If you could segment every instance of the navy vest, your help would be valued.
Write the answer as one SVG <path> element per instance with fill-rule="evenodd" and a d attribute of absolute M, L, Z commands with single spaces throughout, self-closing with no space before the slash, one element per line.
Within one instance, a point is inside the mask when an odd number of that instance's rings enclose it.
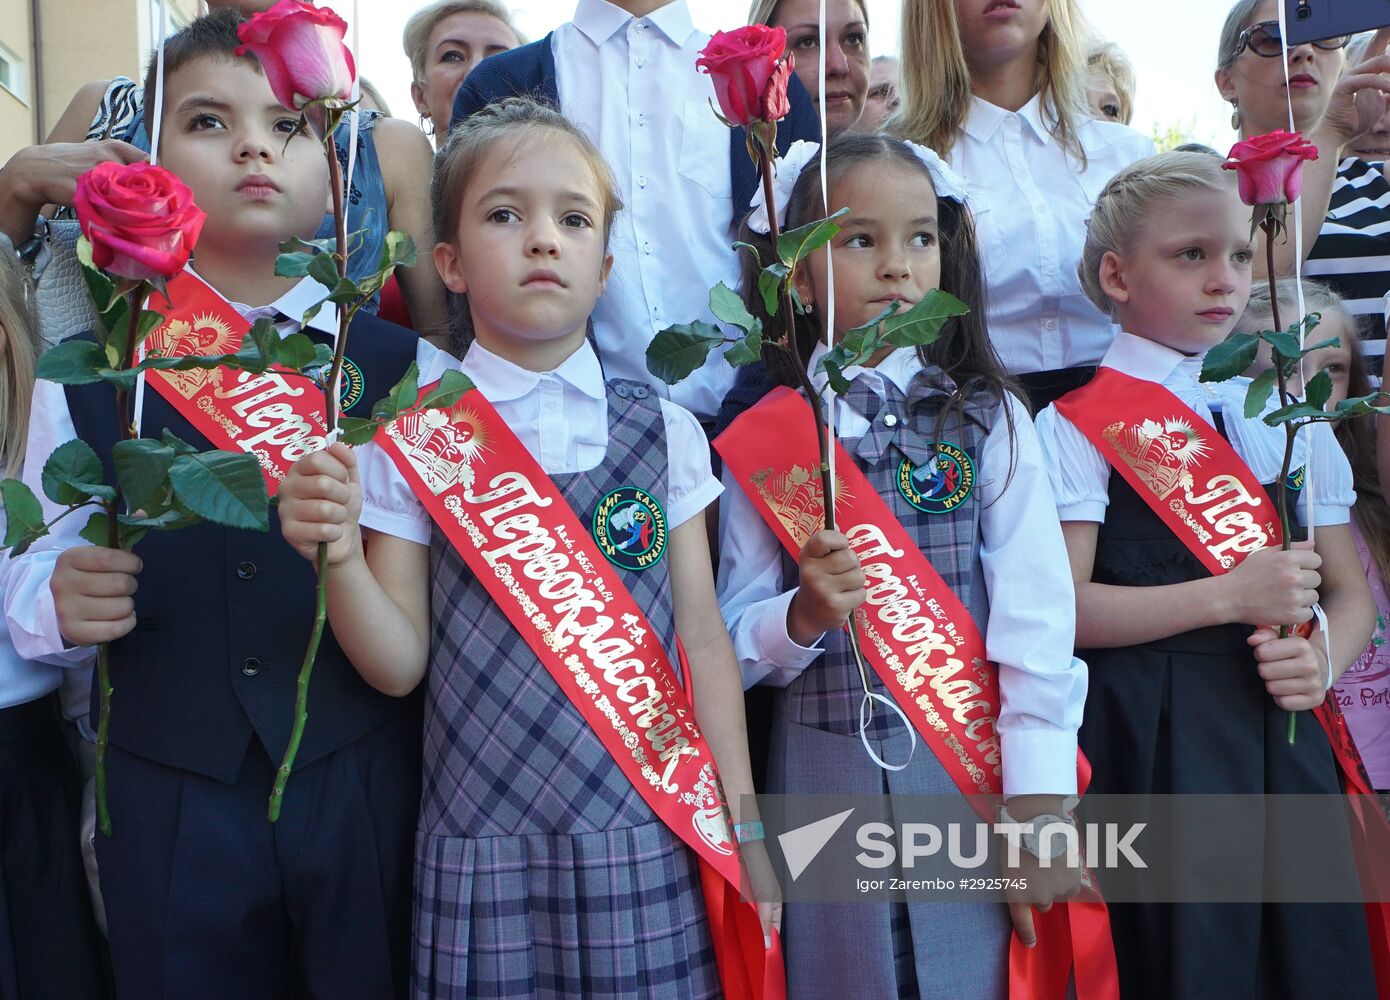
<path fill-rule="evenodd" d="M 451 126 L 456 125 L 490 103 L 512 96 L 527 96 L 561 111 L 551 33 L 538 41 L 486 58 L 471 71 L 457 92 L 453 106 Z M 747 149 L 746 132 L 742 127 L 730 130 L 729 152 L 732 188 L 732 228 L 737 228 L 761 182 L 760 177 Z M 796 140 L 821 141 L 820 123 L 809 94 L 794 73 L 787 88 L 791 111 L 779 124 L 777 146 L 783 152 Z"/>
<path fill-rule="evenodd" d="M 297 676 L 314 617 L 315 575 L 313 567 L 283 540 L 274 506 L 267 534 L 204 524 L 173 532 L 149 532 L 134 550 L 144 562 L 135 599 L 137 626 L 110 647 L 112 686 L 111 743 L 147 759 L 228 782 L 235 781 L 251 740 L 257 739 L 277 764 L 285 751 L 293 721 Z M 401 700 L 379 693 L 364 683 L 332 637 L 326 628 L 310 686 L 307 724 L 295 766 L 302 767 L 368 733 L 399 711 L 421 712 L 419 692 Z M 365 417 L 414 360 L 418 339 L 413 332 L 361 313 L 352 324 L 347 356 L 361 369 L 364 385 L 348 415 Z M 94 446 L 112 482 L 111 450 L 116 440 L 114 389 L 102 383 L 67 387 L 66 394 L 77 436 Z M 201 450 L 211 445 L 156 392 L 150 389 L 144 395 L 143 435 L 156 438 L 165 428 Z M 315 340 L 331 339 L 306 328 Z M 91 719 L 98 718 L 95 691 Z"/>

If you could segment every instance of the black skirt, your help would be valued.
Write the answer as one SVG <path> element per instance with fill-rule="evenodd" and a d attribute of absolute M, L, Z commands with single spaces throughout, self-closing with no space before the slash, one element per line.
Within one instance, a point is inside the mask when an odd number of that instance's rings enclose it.
<path fill-rule="evenodd" d="M 1198 630 L 1129 648 L 1079 651 L 1091 670 L 1080 744 L 1093 766 L 1092 794 L 1341 794 L 1337 767 L 1324 731 L 1311 712 L 1298 713 L 1295 744 L 1287 742 L 1287 715 L 1267 694 L 1246 640 L 1250 628 L 1232 625 Z M 1327 996 L 1373 999 L 1376 994 L 1363 908 L 1360 904 L 1128 903 L 1110 907 L 1122 997 L 1275 1000 Z M 1201 578 L 1209 574 L 1118 474 L 1112 474 L 1108 514 L 1099 532 L 1093 581 L 1115 585 L 1158 586 Z M 1248 865 L 1259 878 L 1267 855 L 1282 854 L 1280 824 L 1268 824 L 1263 843 L 1244 844 L 1236 857 L 1213 849 L 1211 832 L 1178 824 L 1169 848 L 1187 873 L 1208 866 Z M 1355 878 L 1350 840 L 1337 838 L 1308 846 L 1303 855 L 1339 880 Z"/>

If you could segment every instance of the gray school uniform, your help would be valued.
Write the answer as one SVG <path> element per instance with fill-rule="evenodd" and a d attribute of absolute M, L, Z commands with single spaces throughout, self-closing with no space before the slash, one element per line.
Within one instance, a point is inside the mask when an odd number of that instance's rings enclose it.
<path fill-rule="evenodd" d="M 1010 916 L 1003 903 L 848 903 L 787 903 L 783 919 L 790 1000 L 855 997 L 989 1000 L 1006 996 Z M 784 794 L 959 795 L 959 789 L 921 738 L 907 768 L 894 772 L 881 769 L 867 755 L 858 735 L 862 686 L 845 633 L 838 631 L 822 639 L 826 652 L 777 695 L 768 778 L 770 792 Z M 841 441 L 877 492 L 981 627 L 988 621 L 988 601 L 980 558 L 979 489 L 949 511 L 927 512 L 908 502 L 897 483 L 904 458 L 920 469 L 935 459 L 938 417 L 954 383 L 936 367 L 914 375 L 906 398 L 889 379 L 882 379 L 884 397 L 862 376 L 854 380 L 845 401 L 868 420 L 870 431 L 862 438 Z M 944 419 L 938 436 L 968 454 L 976 477 L 1007 475 L 1008 470 L 978 470 L 978 461 L 997 402 L 991 397 L 975 393 Z M 868 730 L 870 743 L 883 761 L 902 762 L 911 742 L 900 718 L 879 705 Z M 892 819 L 889 799 L 883 799 L 883 817 L 855 816 L 855 822 Z M 787 557 L 784 574 L 788 587 L 796 583 L 796 565 Z M 875 693 L 888 696 L 885 686 L 871 673 Z"/>
<path fill-rule="evenodd" d="M 419 999 L 472 997 L 717 998 L 720 990 L 695 856 L 653 812 L 437 527 L 431 543 L 433 633 L 425 731 L 424 795 L 417 837 L 414 996 Z M 645 385 L 615 380 L 606 384 L 610 443 L 603 463 L 585 472 L 551 477 L 584 524 L 613 490 L 636 485 L 666 510 L 668 458 L 660 399 Z M 674 651 L 675 627 L 667 560 L 640 570 L 600 566 L 621 578 L 669 650 Z"/>

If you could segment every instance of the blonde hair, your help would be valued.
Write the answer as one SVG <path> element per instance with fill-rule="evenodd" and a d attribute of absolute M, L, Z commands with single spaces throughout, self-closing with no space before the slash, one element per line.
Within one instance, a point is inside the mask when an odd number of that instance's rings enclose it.
<path fill-rule="evenodd" d="M 423 82 L 429 37 L 437 25 L 445 19 L 459 13 L 476 13 L 492 16 L 507 26 L 517 38 L 518 44 L 526 44 L 526 39 L 513 23 L 510 9 L 498 0 L 436 0 L 412 15 L 405 24 L 402 39 L 404 52 L 410 61 L 413 81 L 417 83 Z"/>
<path fill-rule="evenodd" d="M 954 0 L 904 0 L 902 19 L 901 105 L 886 126 L 893 134 L 928 146 L 947 157 L 966 118 L 972 95 L 970 73 L 960 35 Z M 1084 169 L 1086 158 L 1078 133 L 1080 125 L 1091 118 L 1086 91 L 1086 58 L 1088 31 L 1077 0 L 1048 0 L 1048 21 L 1039 37 L 1035 93 L 1041 94 L 1044 113 L 1053 119 L 1052 135 Z"/>
<path fill-rule="evenodd" d="M 747 21 L 749 25 L 761 24 L 771 26 L 782 0 L 752 0 Z M 869 23 L 869 15 L 866 0 L 854 0 L 860 10 L 862 19 L 867 29 Z"/>
<path fill-rule="evenodd" d="M 1238 0 L 1232 6 L 1228 13 L 1221 32 L 1216 66 L 1218 70 L 1226 70 L 1232 65 L 1237 57 L 1236 50 L 1241 33 L 1250 25 L 1263 0 Z"/>
<path fill-rule="evenodd" d="M 553 108 L 529 98 L 510 97 L 487 105 L 451 129 L 435 156 L 431 190 L 432 219 L 438 240 L 454 243 L 467 186 L 488 154 L 500 143 L 559 136 L 569 139 L 594 178 L 603 212 L 603 240 L 606 247 L 614 218 L 623 206 L 614 175 L 599 149 L 571 120 Z M 466 295 L 449 293 L 455 347 L 460 355 L 474 337 Z"/>
<path fill-rule="evenodd" d="M 1119 120 L 1128 125 L 1132 118 L 1136 80 L 1132 64 L 1122 49 L 1113 42 L 1098 41 L 1093 43 L 1087 58 L 1087 70 L 1103 72 L 1111 82 L 1118 100 Z"/>
<path fill-rule="evenodd" d="M 35 375 L 36 360 L 40 347 L 32 284 L 16 254 L 0 253 L 0 331 L 5 339 L 0 365 L 0 417 L 0 458 L 6 475 L 17 476 L 23 460 Z"/>
<path fill-rule="evenodd" d="M 1099 273 L 1102 260 L 1107 252 L 1124 253 L 1131 249 L 1134 240 L 1148 221 L 1164 203 L 1190 192 L 1202 190 L 1230 190 L 1233 197 L 1236 180 L 1234 173 L 1223 169 L 1221 157 L 1207 153 L 1172 151 L 1139 160 L 1120 171 L 1103 188 L 1086 223 L 1086 239 L 1078 269 L 1078 279 L 1087 297 L 1103 313 L 1113 315 L 1113 304 L 1100 285 Z"/>
<path fill-rule="evenodd" d="M 1321 282 L 1305 279 L 1301 283 L 1305 308 L 1308 313 L 1321 313 L 1325 320 L 1331 312 L 1341 312 L 1355 330 L 1356 320 L 1347 308 L 1341 295 L 1331 287 Z M 1233 332 L 1256 333 L 1267 329 L 1273 316 L 1272 302 L 1267 282 L 1260 282 L 1252 287 L 1247 305 Z M 1282 318 L 1288 324 L 1299 318 L 1295 314 L 1297 303 L 1291 281 L 1280 284 L 1279 304 Z M 1311 343 L 1325 339 L 1314 329 Z"/>
<path fill-rule="evenodd" d="M 393 117 L 389 106 L 378 89 L 366 77 L 359 77 L 359 85 L 362 97 L 371 101 L 384 117 L 389 118 Z"/>

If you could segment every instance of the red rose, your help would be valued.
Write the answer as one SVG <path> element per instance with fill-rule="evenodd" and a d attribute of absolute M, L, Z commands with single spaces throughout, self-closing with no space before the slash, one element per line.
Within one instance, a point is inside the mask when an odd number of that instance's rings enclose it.
<path fill-rule="evenodd" d="M 743 27 L 730 32 L 717 32 L 703 50 L 695 65 L 711 76 L 722 113 L 732 123 L 745 126 L 760 118 L 764 109 L 764 97 L 786 46 L 785 29 L 756 24 Z"/>
<path fill-rule="evenodd" d="M 168 279 L 180 272 L 187 263 L 206 216 L 194 203 L 192 192 L 176 176 L 164 168 L 143 163 L 125 164 L 105 161 L 78 177 L 74 203 L 83 234 L 92 246 L 94 265 L 111 274 L 134 280 Z"/>
<path fill-rule="evenodd" d="M 260 62 L 276 98 L 285 108 L 297 110 L 314 101 L 325 99 L 349 100 L 355 76 L 355 64 L 351 53 L 342 42 L 347 29 L 346 23 L 332 11 L 298 0 L 281 0 L 268 10 L 257 14 L 238 27 L 238 35 L 243 44 L 234 51 L 238 55 L 251 54 Z"/>
<path fill-rule="evenodd" d="M 790 112 L 790 104 L 788 94 L 789 81 L 794 68 L 794 57 L 789 52 L 785 59 L 778 63 L 764 91 L 761 108 L 761 119 L 768 122 L 778 122 Z"/>
<path fill-rule="evenodd" d="M 1245 204 L 1253 206 L 1295 202 L 1301 192 L 1303 162 L 1318 159 L 1318 148 L 1305 140 L 1301 134 L 1277 130 L 1238 143 L 1231 149 L 1224 168 L 1237 171 L 1240 197 Z"/>

